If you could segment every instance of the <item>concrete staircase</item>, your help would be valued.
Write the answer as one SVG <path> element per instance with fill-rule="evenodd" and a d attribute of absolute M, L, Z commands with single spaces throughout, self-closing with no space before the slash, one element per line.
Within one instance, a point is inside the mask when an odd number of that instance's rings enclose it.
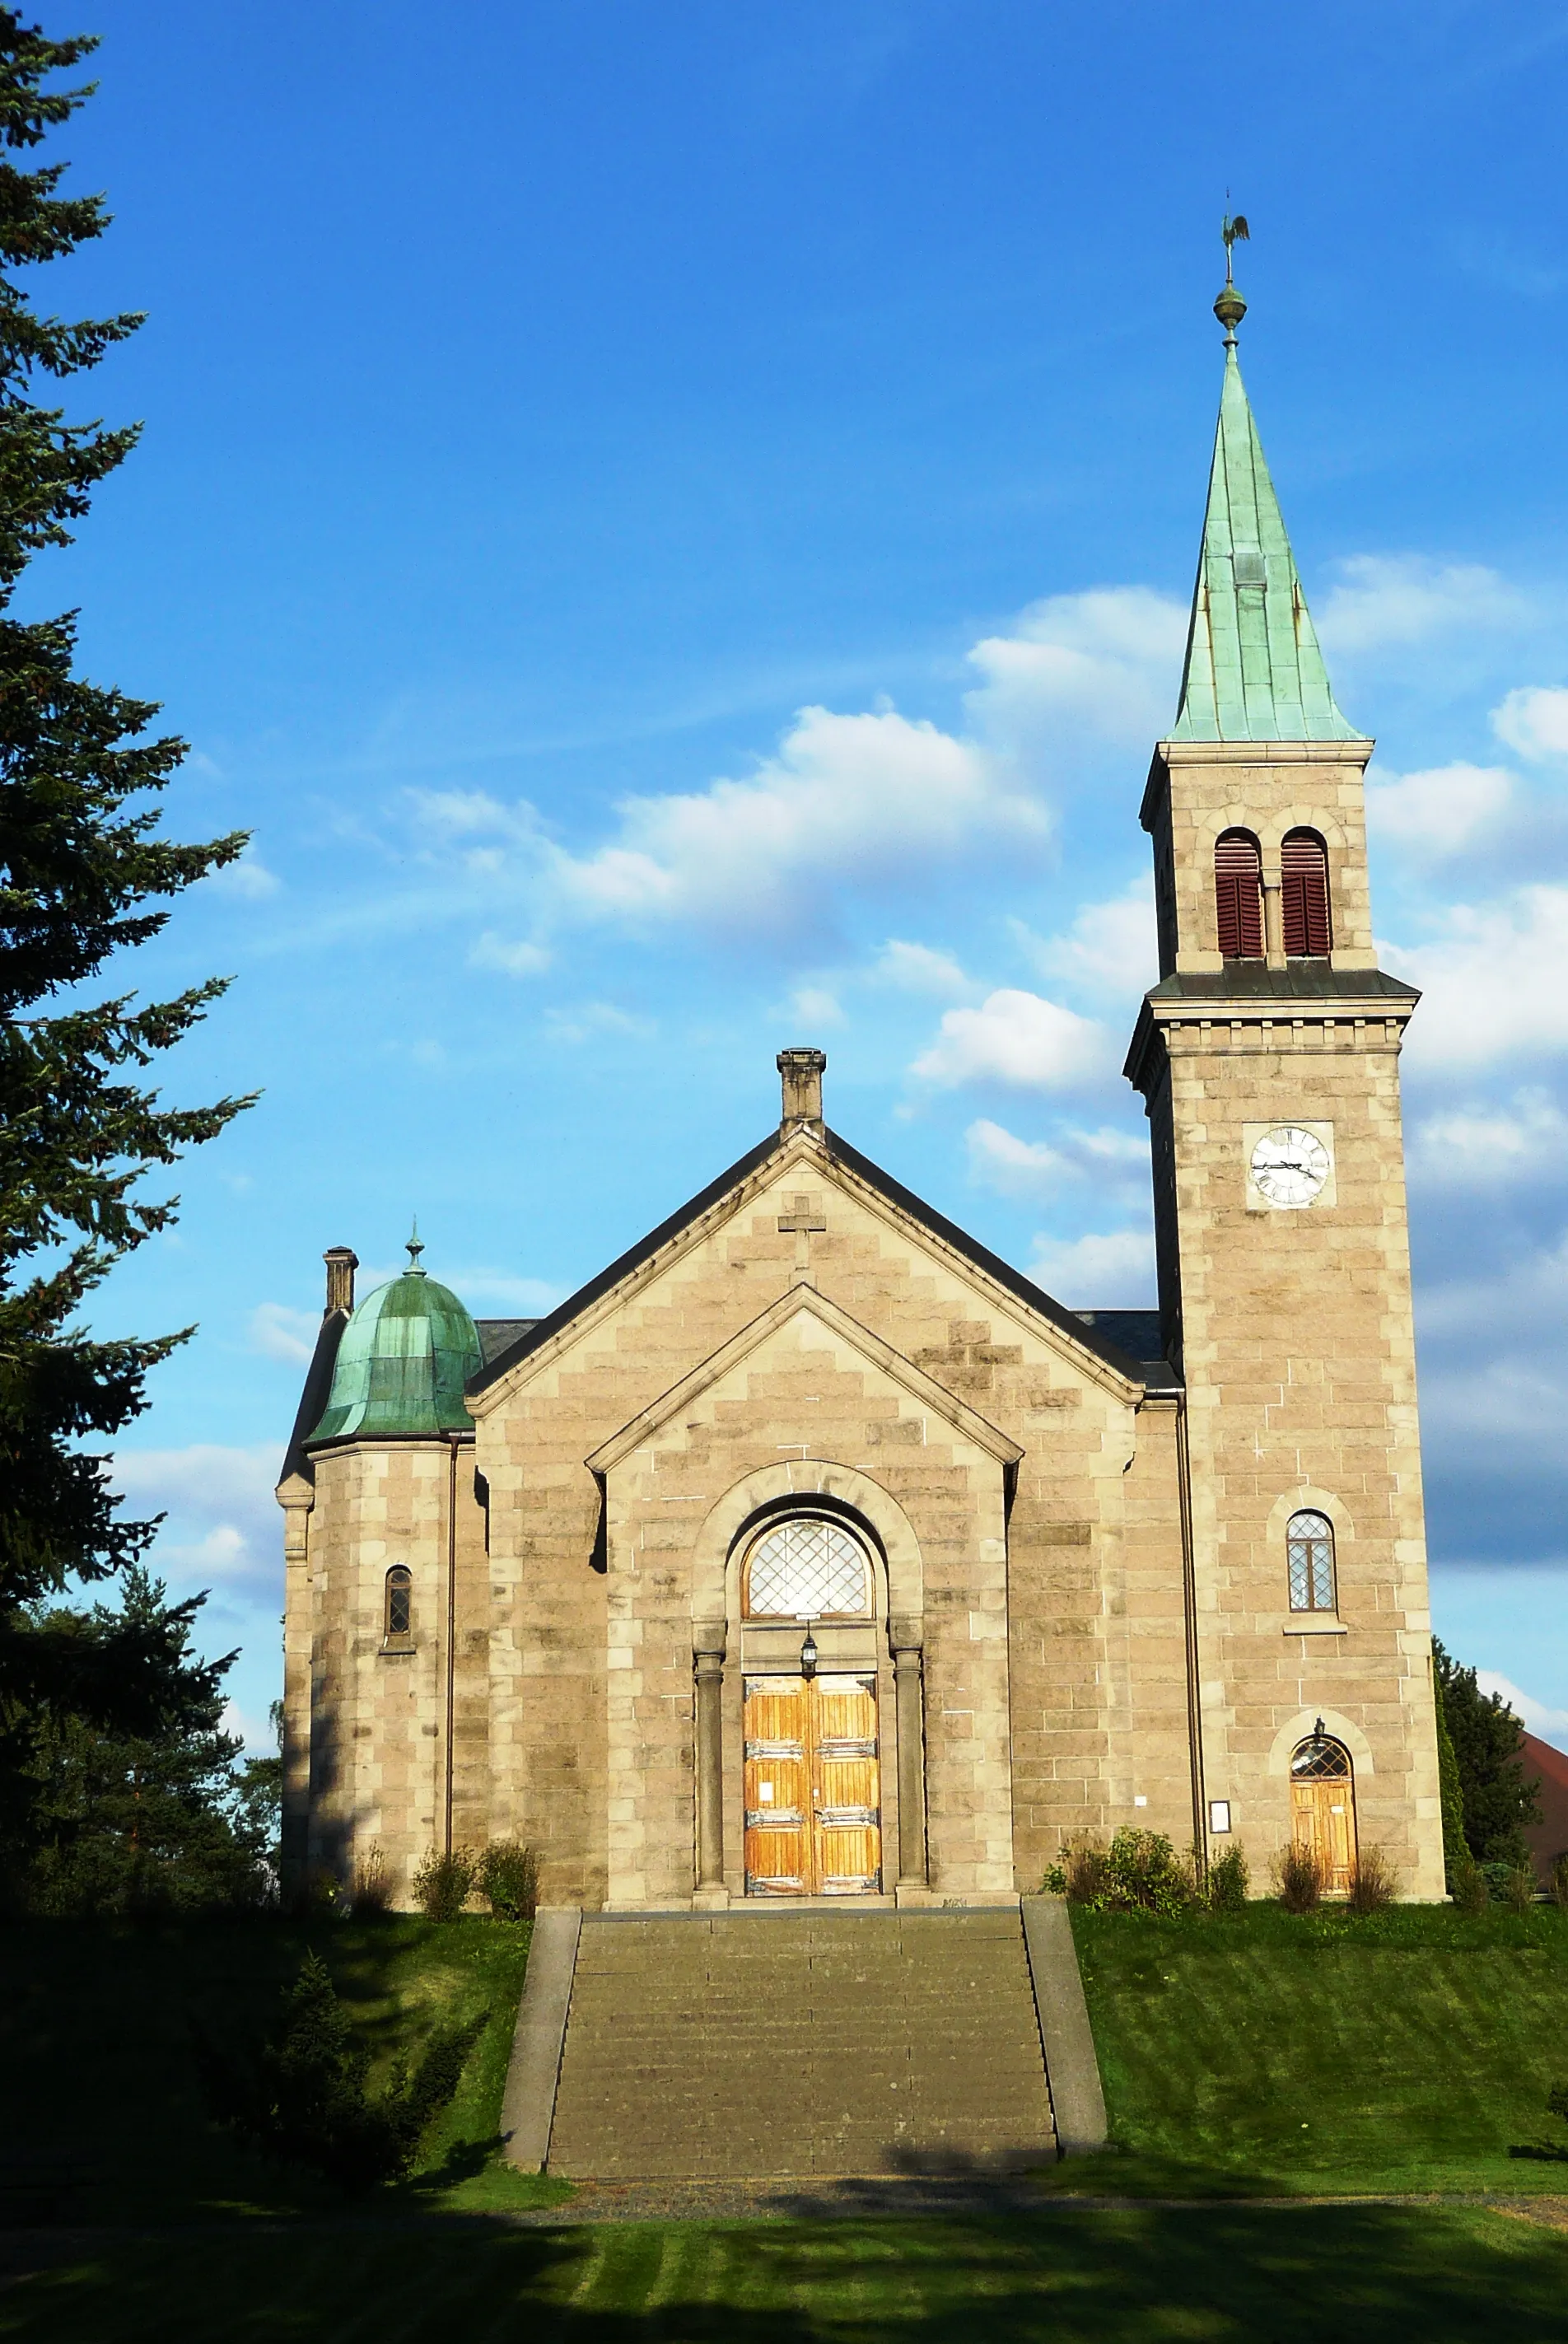
<path fill-rule="evenodd" d="M 550 2169 L 583 2179 L 855 2175 L 1020 2168 L 1054 2160 L 1056 2140 L 1035 2000 L 1018 1909 L 784 1913 L 776 1908 L 750 1913 L 655 1918 L 584 1916 L 548 2150 Z"/>

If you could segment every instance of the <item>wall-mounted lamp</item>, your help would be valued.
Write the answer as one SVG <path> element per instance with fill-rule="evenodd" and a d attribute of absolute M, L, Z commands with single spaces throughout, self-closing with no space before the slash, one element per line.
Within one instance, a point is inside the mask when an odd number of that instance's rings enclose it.
<path fill-rule="evenodd" d="M 814 1677 L 819 1656 L 817 1645 L 808 1622 L 800 1654 L 800 1666 L 802 1677 L 809 1682 Z"/>

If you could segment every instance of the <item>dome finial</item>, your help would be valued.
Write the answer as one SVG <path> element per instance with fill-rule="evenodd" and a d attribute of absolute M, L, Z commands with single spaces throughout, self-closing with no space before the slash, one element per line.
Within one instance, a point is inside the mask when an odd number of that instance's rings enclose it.
<path fill-rule="evenodd" d="M 410 1238 L 407 1242 L 406 1248 L 410 1256 L 410 1272 L 404 1274 L 426 1275 L 420 1267 L 420 1257 L 424 1249 L 423 1246 L 418 1236 L 417 1214 L 413 1218 Z"/>
<path fill-rule="evenodd" d="M 1232 247 L 1237 240 L 1249 240 L 1249 224 L 1244 215 L 1230 216 L 1228 209 L 1222 223 L 1222 237 L 1226 250 L 1226 283 L 1213 305 L 1215 315 L 1224 328 L 1227 349 L 1236 347 L 1236 328 L 1246 313 L 1248 305 L 1234 285 L 1232 270 Z"/>

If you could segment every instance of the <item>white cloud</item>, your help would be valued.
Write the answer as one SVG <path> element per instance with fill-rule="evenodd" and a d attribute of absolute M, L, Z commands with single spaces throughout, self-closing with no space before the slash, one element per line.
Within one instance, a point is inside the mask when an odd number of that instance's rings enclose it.
<path fill-rule="evenodd" d="M 1047 976 L 1063 979 L 1093 994 L 1112 994 L 1126 1005 L 1155 981 L 1158 971 L 1152 875 L 1138 878 L 1120 896 L 1080 908 L 1067 935 L 1038 940 L 1022 930 L 1036 965 Z"/>
<path fill-rule="evenodd" d="M 1339 562 L 1339 581 L 1317 611 L 1318 630 L 1326 652 L 1357 653 L 1425 642 L 1458 631 L 1493 630 L 1516 627 L 1530 614 L 1529 600 L 1490 568 L 1473 564 L 1443 564 L 1423 557 L 1361 555 Z"/>
<path fill-rule="evenodd" d="M 590 1002 L 570 1008 L 551 1009 L 545 1021 L 546 1029 L 552 1039 L 570 1045 L 579 1045 L 607 1033 L 632 1036 L 648 1035 L 654 1030 L 652 1022 L 606 1002 Z"/>
<path fill-rule="evenodd" d="M 1061 1241 L 1037 1236 L 1028 1275 L 1050 1294 L 1071 1308 L 1152 1307 L 1156 1291 L 1153 1235 L 1145 1228 Z"/>
<path fill-rule="evenodd" d="M 982 639 L 968 655 L 985 681 L 966 700 L 977 730 L 1015 745 L 1041 735 L 1084 732 L 1110 743 L 1147 743 L 1166 730 L 1174 713 L 1189 614 L 1186 605 L 1146 588 L 1099 589 L 1041 601 L 1023 611 L 1011 634 Z"/>
<path fill-rule="evenodd" d="M 1058 1143 L 1025 1141 L 993 1121 L 982 1118 L 971 1125 L 966 1134 L 971 1177 L 976 1183 L 1006 1195 L 1043 1199 L 1058 1192 L 1065 1184 L 1092 1178 L 1101 1187 L 1147 1183 L 1149 1153 L 1144 1140 L 1108 1127 L 1095 1131 L 1071 1130 L 1060 1136 Z"/>
<path fill-rule="evenodd" d="M 1512 796 L 1514 778 L 1504 769 L 1462 763 L 1405 775 L 1381 777 L 1368 784 L 1366 801 L 1369 831 L 1419 856 L 1433 859 L 1458 852 L 1487 823 L 1504 812 Z"/>
<path fill-rule="evenodd" d="M 492 931 L 484 931 L 477 940 L 469 955 L 470 965 L 495 970 L 515 977 L 531 976 L 550 966 L 551 956 L 548 949 L 535 943 L 524 940 L 508 941 Z"/>
<path fill-rule="evenodd" d="M 1484 1694 L 1497 1693 L 1516 1714 L 1527 1731 L 1554 1748 L 1568 1752 L 1568 1711 L 1545 1705 L 1497 1672 L 1478 1668 L 1476 1672 L 1477 1687 Z"/>
<path fill-rule="evenodd" d="M 213 1584 L 235 1593 L 273 1592 L 281 1586 L 281 1517 L 272 1493 L 282 1464 L 282 1440 L 243 1448 L 200 1444 L 179 1450 L 116 1451 L 110 1474 L 133 1519 L 163 1512 L 170 1518 L 159 1533 L 151 1557 L 152 1566 L 180 1591 Z"/>
<path fill-rule="evenodd" d="M 289 1363 L 304 1363 L 312 1357 L 320 1324 L 319 1318 L 269 1300 L 256 1307 L 251 1313 L 249 1327 L 250 1348 L 268 1359 Z"/>
<path fill-rule="evenodd" d="M 961 998 L 977 990 L 952 955 L 917 944 L 893 939 L 886 942 L 871 972 L 875 979 L 904 992 L 940 998 Z"/>
<path fill-rule="evenodd" d="M 1568 755 L 1568 689 L 1529 687 L 1511 691 L 1492 715 L 1492 727 L 1503 743 L 1532 762 L 1553 761 Z"/>
<path fill-rule="evenodd" d="M 790 999 L 790 1015 L 799 1026 L 826 1028 L 843 1026 L 846 1022 L 845 1013 L 836 996 L 824 986 L 805 985 L 796 988 Z"/>
<path fill-rule="evenodd" d="M 704 791 L 622 801 L 620 837 L 584 857 L 556 851 L 551 859 L 551 884 L 566 907 L 583 915 L 645 923 L 695 921 L 718 927 L 781 924 L 824 888 L 943 864 L 986 838 L 1043 839 L 1049 826 L 1044 807 L 1020 793 L 986 748 L 888 711 L 845 716 L 819 707 L 803 710 L 775 754 L 747 780 L 716 779 Z"/>
<path fill-rule="evenodd" d="M 1558 1174 L 1563 1157 L 1568 1122 L 1544 1091 L 1533 1088 L 1517 1092 L 1511 1106 L 1453 1109 L 1423 1118 L 1411 1131 L 1410 1152 L 1411 1175 L 1426 1186 L 1472 1188 L 1501 1186 L 1543 1173 Z"/>
<path fill-rule="evenodd" d="M 282 882 L 253 852 L 247 850 L 235 861 L 209 874 L 207 884 L 218 892 L 245 900 L 261 900 L 278 894 Z"/>
<path fill-rule="evenodd" d="M 1025 1088 L 1050 1089 L 1105 1073 L 1108 1040 L 1103 1026 L 1035 994 L 1014 988 L 994 991 L 978 1008 L 958 1007 L 945 1012 L 936 1043 L 916 1062 L 912 1071 L 919 1078 L 945 1087 L 986 1079 Z"/>
<path fill-rule="evenodd" d="M 1536 884 L 1519 888 L 1509 897 L 1475 907 L 1456 904 L 1447 913 L 1447 935 L 1414 949 L 1386 948 L 1390 965 L 1422 988 L 1426 997 L 1411 1030 L 1411 1056 L 1430 1066 L 1480 1065 L 1529 1050 L 1555 1052 L 1568 1046 L 1568 886 Z"/>

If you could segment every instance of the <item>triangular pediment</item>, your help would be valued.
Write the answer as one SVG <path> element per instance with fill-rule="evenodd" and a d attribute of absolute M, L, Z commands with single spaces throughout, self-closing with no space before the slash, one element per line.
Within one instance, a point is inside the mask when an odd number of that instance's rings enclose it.
<path fill-rule="evenodd" d="M 825 1127 L 796 1128 L 759 1147 L 487 1364 L 467 1387 L 466 1397 L 474 1413 L 483 1416 L 632 1299 L 650 1288 L 787 1177 L 825 1183 L 959 1277 L 983 1304 L 999 1308 L 1017 1323 L 1028 1323 L 1093 1380 L 1129 1399 L 1144 1386 L 1143 1370 L 1107 1336 L 1051 1298 Z"/>
<path fill-rule="evenodd" d="M 808 1286 L 796 1286 L 596 1449 L 584 1461 L 594 1474 L 605 1475 L 784 1328 L 798 1319 L 813 1322 L 850 1347 L 865 1362 L 904 1389 L 920 1406 L 941 1417 L 958 1433 L 1006 1466 L 1017 1465 L 1025 1452 L 1017 1442 L 832 1301 Z"/>

